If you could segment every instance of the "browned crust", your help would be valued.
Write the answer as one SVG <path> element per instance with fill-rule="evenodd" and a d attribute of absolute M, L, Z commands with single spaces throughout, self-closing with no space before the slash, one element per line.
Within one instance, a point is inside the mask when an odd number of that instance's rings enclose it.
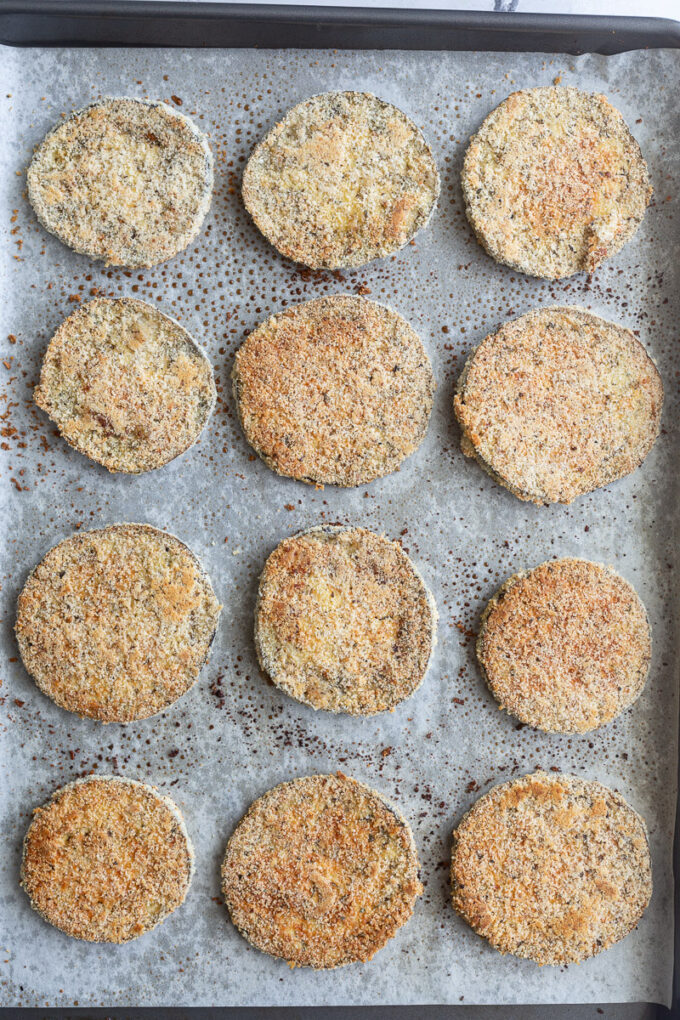
<path fill-rule="evenodd" d="M 80 109 L 58 124 L 46 136 L 34 156 L 27 173 L 28 197 L 42 226 L 75 251 L 116 266 L 149 267 L 168 260 L 187 247 L 197 235 L 211 203 L 213 181 L 213 160 L 207 138 L 189 118 L 163 103 L 124 97 L 108 97 Z"/>
<path fill-rule="evenodd" d="M 255 148 L 244 171 L 243 202 L 261 232 L 282 254 L 313 268 L 335 268 L 359 266 L 399 250 L 428 222 L 436 204 L 440 187 L 438 172 L 430 149 L 418 128 L 402 111 L 368 93 L 348 91 L 316 95 L 293 107 Z"/>
<path fill-rule="evenodd" d="M 647 167 L 638 145 L 619 112 L 601 95 L 592 95 L 570 87 L 544 87 L 514 92 L 485 119 L 477 134 L 472 137 L 463 164 L 462 185 L 467 215 L 480 243 L 494 259 L 530 275 L 552 279 L 567 277 L 579 271 L 592 272 L 607 258 L 619 251 L 638 229 L 652 194 Z"/>
<path fill-rule="evenodd" d="M 317 709 L 365 716 L 392 709 L 415 692 L 424 679 L 436 641 L 436 606 L 418 571 L 398 544 L 365 529 L 322 526 L 314 528 L 282 541 L 268 558 L 260 581 L 255 619 L 255 641 L 259 664 L 277 686 L 294 698 Z"/>
<path fill-rule="evenodd" d="M 24 840 L 21 881 L 34 909 L 51 924 L 72 937 L 93 942 L 124 943 L 140 936 L 162 921 L 184 902 L 193 875 L 193 848 L 180 813 L 174 802 L 146 784 L 118 777 L 90 776 L 58 789 L 44 806 L 37 808 Z"/>
<path fill-rule="evenodd" d="M 620 795 L 598 783 L 567 775 L 550 775 L 541 771 L 497 786 L 480 798 L 454 831 L 451 872 L 453 903 L 459 914 L 496 949 L 545 964 L 558 965 L 581 962 L 621 940 L 635 928 L 649 902 L 652 890 L 651 862 L 645 823 Z"/>
<path fill-rule="evenodd" d="M 68 317 L 55 333 L 45 353 L 39 386 L 34 391 L 35 402 L 56 422 L 62 436 L 74 448 L 112 471 L 139 473 L 161 467 L 194 445 L 214 408 L 216 392 L 212 368 L 205 354 L 181 325 L 146 302 L 128 298 L 115 299 L 95 298 Z"/>
<path fill-rule="evenodd" d="M 239 415 L 247 440 L 273 471 L 313 484 L 360 485 L 395 471 L 404 459 L 415 451 L 425 436 L 431 411 L 435 384 L 429 359 L 418 336 L 401 315 L 373 301 L 350 295 L 333 295 L 294 306 L 259 325 L 237 352 L 233 373 L 234 393 Z"/>
<path fill-rule="evenodd" d="M 364 785 L 339 773 L 306 777 L 277 785 L 253 803 L 229 841 L 222 868 L 223 895 L 235 926 L 255 947 L 292 965 L 328 969 L 371 959 L 412 915 L 416 898 L 422 893 L 416 849 L 409 826 L 392 805 Z"/>
<path fill-rule="evenodd" d="M 71 536 L 51 549 L 30 575 L 20 595 L 15 629 L 23 662 L 41 690 L 64 709 L 107 722 L 126 722 L 147 717 L 168 707 L 192 686 L 208 655 L 221 609 L 205 572 L 188 548 L 173 536 L 147 525 L 122 524 Z"/>
<path fill-rule="evenodd" d="M 453 407 L 464 434 L 460 446 L 520 499 L 542 504 L 571 502 L 574 498 L 629 474 L 641 464 L 659 435 L 664 386 L 655 365 L 633 332 L 578 307 L 556 307 L 536 310 L 503 325 L 480 344 L 469 359 L 458 385 Z"/>
<path fill-rule="evenodd" d="M 510 578 L 490 601 L 482 617 L 476 652 L 485 678 L 499 705 L 524 723 L 551 732 L 584 732 L 605 724 L 634 703 L 645 685 L 651 658 L 651 633 L 645 609 L 631 585 L 610 568 L 581 559 L 566 558 L 545 563 Z"/>

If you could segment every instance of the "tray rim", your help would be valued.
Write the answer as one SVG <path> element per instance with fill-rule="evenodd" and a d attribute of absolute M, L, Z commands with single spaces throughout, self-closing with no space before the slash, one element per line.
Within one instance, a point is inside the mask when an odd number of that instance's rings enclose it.
<path fill-rule="evenodd" d="M 584 15 L 326 6 L 144 0 L 0 0 L 0 44 L 12 46 L 119 46 L 224 47 L 222 32 L 229 32 L 228 44 L 234 47 L 476 50 L 513 52 L 618 53 L 636 49 L 680 48 L 680 18 Z M 218 1018 L 301 1017 L 374 1018 L 393 1016 L 442 1019 L 461 1015 L 461 1007 L 428 1005 L 419 1007 L 232 1007 L 163 1009 L 164 1016 Z M 573 1019 L 575 1006 L 466 1006 L 462 1009 L 469 1015 L 511 1018 L 538 1017 L 537 1009 L 549 1009 L 551 1016 Z M 652 1003 L 632 1003 L 628 1006 L 647 1006 L 653 1016 L 680 1018 L 680 882 L 675 885 L 675 958 L 672 1008 Z M 158 1015 L 154 1008 L 49 1009 L 49 1017 L 101 1017 L 150 1018 Z M 680 812 L 677 808 L 673 852 L 674 871 L 680 872 Z M 43 1010 L 1 1007 L 0 1016 L 47 1016 Z M 588 1003 L 584 1010 L 613 1004 Z"/>
<path fill-rule="evenodd" d="M 423 49 L 583 53 L 594 52 L 609 54 L 644 48 L 680 48 L 680 19 L 649 17 L 446 10 L 237 3 L 141 0 L 4 0 L 0 9 L 0 43 L 18 46 L 40 45 L 212 46 L 292 48 Z"/>

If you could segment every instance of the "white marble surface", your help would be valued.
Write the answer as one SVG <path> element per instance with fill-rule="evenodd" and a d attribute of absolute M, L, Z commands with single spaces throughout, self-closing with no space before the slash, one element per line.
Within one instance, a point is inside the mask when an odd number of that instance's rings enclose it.
<path fill-rule="evenodd" d="M 276 0 L 280 4 L 295 4 L 304 3 L 317 6 L 332 6 L 419 9 L 444 9 L 474 11 L 487 11 L 531 13 L 551 13 L 564 14 L 571 13 L 599 15 L 665 17 L 680 21 L 680 0 Z M 273 0 L 232 0 L 232 2 L 271 3 Z"/>

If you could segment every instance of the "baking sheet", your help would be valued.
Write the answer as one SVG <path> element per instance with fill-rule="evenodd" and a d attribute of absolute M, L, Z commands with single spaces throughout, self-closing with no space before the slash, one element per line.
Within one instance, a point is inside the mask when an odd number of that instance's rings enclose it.
<path fill-rule="evenodd" d="M 3 542 L 2 830 L 0 855 L 1 1000 L 4 1005 L 57 1006 L 601 1002 L 671 999 L 673 916 L 671 853 L 676 798 L 678 633 L 677 526 L 678 357 L 680 316 L 678 51 L 651 51 L 606 58 L 474 53 L 144 50 L 4 50 L 0 54 L 1 203 L 0 406 Z M 667 389 L 663 433 L 641 470 L 566 507 L 539 508 L 518 501 L 462 456 L 450 402 L 467 353 L 500 321 L 555 302 L 582 305 L 633 328 L 657 360 Z M 209 663 L 194 688 L 168 712 L 138 724 L 106 726 L 65 713 L 40 694 L 20 663 L 12 631 L 16 597 L 30 569 L 52 545 L 75 530 L 126 520 L 145 521 L 177 533 L 203 560 L 225 609 Z M 653 899 L 636 933 L 579 967 L 547 968 L 495 953 L 453 914 L 447 892 L 451 829 L 462 814 L 492 784 L 540 767 L 574 772 L 618 788 L 645 817 L 650 831 L 655 883 Z M 439 384 L 428 437 L 399 473 L 356 490 L 318 490 L 275 476 L 249 449 L 238 426 L 228 381 L 235 348 L 263 318 L 292 302 L 344 291 L 365 293 L 400 310 L 421 333 Z M 411 920 L 371 963 L 324 973 L 291 969 L 249 947 L 232 926 L 219 895 L 219 866 L 227 838 L 252 800 L 281 780 L 340 769 L 393 798 L 411 822 L 421 858 L 425 892 Z M 649 162 L 656 197 L 636 238 L 589 282 L 584 275 L 557 284 L 532 280 L 491 262 L 474 240 L 463 213 L 458 174 L 467 139 L 490 109 L 513 90 L 555 81 L 606 92 L 627 118 Z M 435 595 L 440 614 L 439 645 L 422 690 L 392 713 L 364 720 L 316 713 L 275 690 L 259 673 L 252 644 L 252 615 L 258 576 L 268 553 L 284 536 L 322 522 L 356 523 L 401 539 Z M 368 89 L 404 108 L 423 128 L 443 174 L 442 199 L 429 229 L 397 256 L 349 273 L 309 272 L 282 258 L 256 233 L 239 200 L 240 173 L 253 143 L 290 105 L 314 93 L 334 88 Z M 26 201 L 24 170 L 34 147 L 60 115 L 108 93 L 175 100 L 209 132 L 216 157 L 217 189 L 205 228 L 188 252 L 151 271 L 108 269 L 70 252 L 39 227 Z M 475 666 L 473 633 L 487 598 L 513 572 L 565 554 L 610 563 L 637 587 L 653 621 L 654 657 L 648 685 L 635 707 L 598 733 L 563 738 L 521 727 L 498 711 Z M 44 347 L 62 318 L 94 293 L 143 297 L 176 317 L 204 344 L 215 367 L 219 396 L 216 412 L 198 447 L 159 472 L 136 477 L 112 476 L 70 449 L 30 401 Z M 152 782 L 177 800 L 196 846 L 196 874 L 186 904 L 151 934 L 123 947 L 84 944 L 69 939 L 34 914 L 18 884 L 20 845 L 32 810 L 62 784 L 93 769 Z"/>

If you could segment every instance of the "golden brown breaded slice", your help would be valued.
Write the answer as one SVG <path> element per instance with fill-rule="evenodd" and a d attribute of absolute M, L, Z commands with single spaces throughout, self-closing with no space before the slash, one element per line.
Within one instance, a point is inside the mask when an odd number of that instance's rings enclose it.
<path fill-rule="evenodd" d="M 586 732 L 610 721 L 636 701 L 645 685 L 651 658 L 651 633 L 645 609 L 632 586 L 610 568 L 582 559 L 565 558 L 545 563 L 510 578 L 489 603 L 483 615 L 477 646 L 477 655 L 486 680 L 499 705 L 523 723 L 551 732 Z"/>
<path fill-rule="evenodd" d="M 43 361 L 40 384 L 34 391 L 35 402 L 55 421 L 63 437 L 74 448 L 114 472 L 138 473 L 158 468 L 184 452 L 196 442 L 215 405 L 216 391 L 211 364 L 189 333 L 174 320 L 146 302 L 128 298 L 116 299 L 94 298 L 67 318 L 52 337 Z"/>
<path fill-rule="evenodd" d="M 429 359 L 418 336 L 402 315 L 363 297 L 336 295 L 315 299 L 292 307 L 261 324 L 237 351 L 233 373 L 234 393 L 239 417 L 248 442 L 269 466 L 278 473 L 313 484 L 357 486 L 397 470 L 402 461 L 417 449 L 425 436 L 432 407 L 435 384 Z"/>
<path fill-rule="evenodd" d="M 36 151 L 27 173 L 28 197 L 42 226 L 75 251 L 116 266 L 149 267 L 168 260 L 187 247 L 198 234 L 211 202 L 213 182 L 213 159 L 207 138 L 190 119 L 165 104 L 132 98 L 105 98 L 77 111 L 52 129 Z"/>
<path fill-rule="evenodd" d="M 569 503 L 578 496 L 605 485 L 634 471 L 647 456 L 659 433 L 664 390 L 658 370 L 640 342 L 630 330 L 575 306 L 539 309 L 503 325 L 484 340 L 469 358 L 458 384 L 453 406 L 463 432 L 461 447 L 466 456 L 474 456 L 483 468 L 517 497 L 540 504 Z"/>
<path fill-rule="evenodd" d="M 319 94 L 293 107 L 254 149 L 243 175 L 243 201 L 259 229 L 282 254 L 313 268 L 355 267 L 386 256 L 403 247 L 429 221 L 440 191 L 439 175 L 430 149 L 416 125 L 399 109 L 370 94 L 350 91 Z"/>
<path fill-rule="evenodd" d="M 115 776 L 89 776 L 60 788 L 44 806 L 37 808 L 24 840 L 21 881 L 34 909 L 48 922 L 72 937 L 92 942 L 122 943 L 135 939 L 156 926 L 184 902 L 193 874 L 193 848 L 181 815 L 174 802 L 146 784 Z"/>
<path fill-rule="evenodd" d="M 413 694 L 422 683 L 436 643 L 436 609 L 433 598 L 412 562 L 397 543 L 362 528 L 321 526 L 282 541 L 267 560 L 260 582 L 255 617 L 255 644 L 260 665 L 276 685 L 292 697 L 317 709 L 368 716 L 392 708 Z"/>
<path fill-rule="evenodd" d="M 539 772 L 497 786 L 477 801 L 454 831 L 451 872 L 453 904 L 460 915 L 495 948 L 539 963 L 560 966 L 585 960 L 621 940 L 635 928 L 649 902 L 652 890 L 651 862 L 645 822 L 619 794 L 596 782 L 562 774 Z"/>
<path fill-rule="evenodd" d="M 530 275 L 551 279 L 567 277 L 580 271 L 593 272 L 604 260 L 619 251 L 638 229 L 652 194 L 647 166 L 637 143 L 620 114 L 603 95 L 585 93 L 575 88 L 550 86 L 519 91 L 510 95 L 489 115 L 472 138 L 464 159 L 462 185 L 467 215 L 480 243 L 494 259 Z"/>
<path fill-rule="evenodd" d="M 174 536 L 144 524 L 116 524 L 103 529 L 73 535 L 52 548 L 31 573 L 19 597 L 15 629 L 23 662 L 40 689 L 62 708 L 105 722 L 125 722 L 148 717 L 168 707 L 193 685 L 206 659 L 216 630 L 220 609 L 207 575 L 189 549 Z"/>
<path fill-rule="evenodd" d="M 409 825 L 389 802 L 361 783 L 341 774 L 308 776 L 276 786 L 254 802 L 230 838 L 222 867 L 222 891 L 232 919 L 239 932 L 259 950 L 287 961 L 292 966 L 310 966 L 316 969 L 329 969 L 372 958 L 411 916 L 416 898 L 422 893 L 416 849 Z"/>

